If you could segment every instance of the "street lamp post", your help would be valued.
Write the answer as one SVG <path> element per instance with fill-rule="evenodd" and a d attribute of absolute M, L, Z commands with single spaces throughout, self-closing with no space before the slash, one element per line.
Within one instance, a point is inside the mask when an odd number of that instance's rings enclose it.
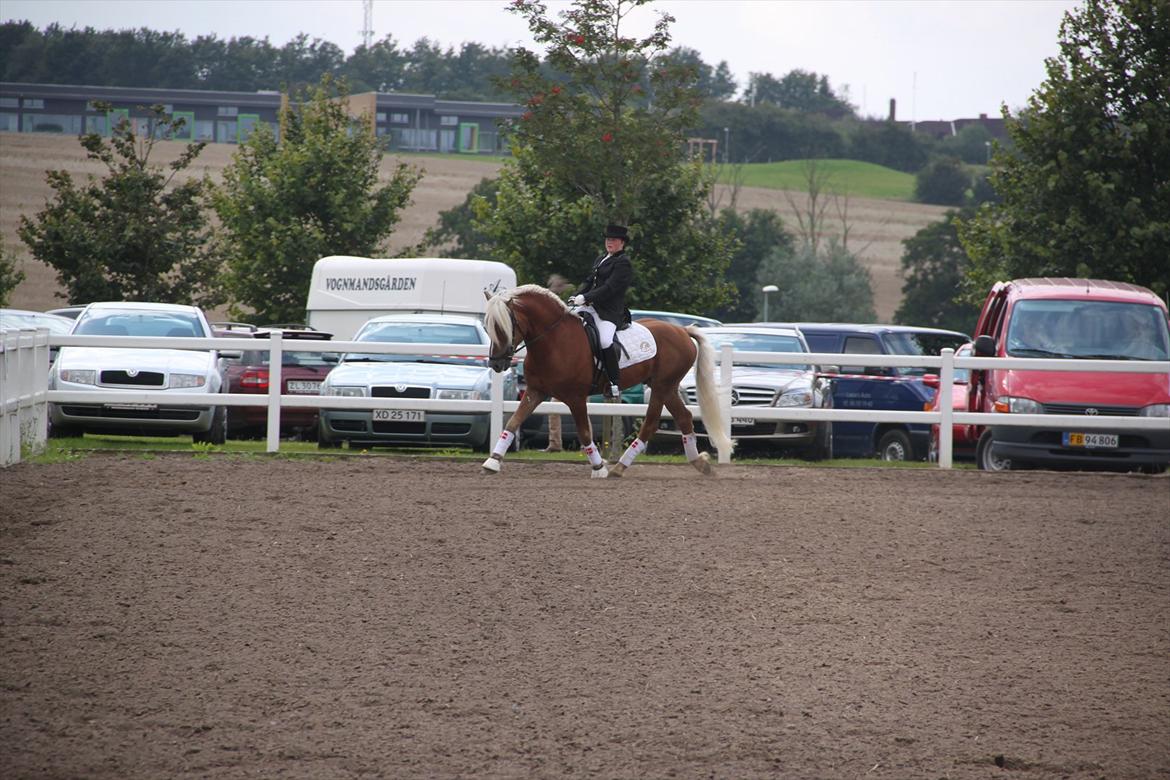
<path fill-rule="evenodd" d="M 730 127 L 724 127 L 725 141 L 724 155 L 723 156 L 725 166 L 729 160 L 729 137 Z"/>
<path fill-rule="evenodd" d="M 992 151 L 992 146 L 991 141 L 985 141 L 986 159 L 986 164 L 990 164 L 991 155 Z"/>
<path fill-rule="evenodd" d="M 769 293 L 778 292 L 778 286 L 770 284 L 761 288 L 764 295 L 763 318 L 762 322 L 769 322 L 768 313 Z"/>

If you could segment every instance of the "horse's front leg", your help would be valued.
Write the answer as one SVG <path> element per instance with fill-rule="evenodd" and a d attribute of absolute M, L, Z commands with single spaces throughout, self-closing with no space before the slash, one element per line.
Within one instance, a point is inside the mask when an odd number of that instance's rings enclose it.
<path fill-rule="evenodd" d="M 630 444 L 617 463 L 611 465 L 609 469 L 611 477 L 621 477 L 626 469 L 632 466 L 636 458 L 647 449 L 649 441 L 657 430 L 662 411 L 664 394 L 660 392 L 652 392 L 647 407 L 647 412 L 637 438 Z"/>
<path fill-rule="evenodd" d="M 593 439 L 590 420 L 587 409 L 587 398 L 583 395 L 562 399 L 568 406 L 574 418 L 578 439 L 581 443 L 582 451 L 587 458 L 593 470 L 592 478 L 608 478 L 608 470 Z"/>
<path fill-rule="evenodd" d="M 529 389 L 525 393 L 517 409 L 509 419 L 506 424 L 490 455 L 482 465 L 484 473 L 489 474 L 499 473 L 503 459 L 518 433 L 521 425 L 547 396 L 539 391 Z"/>

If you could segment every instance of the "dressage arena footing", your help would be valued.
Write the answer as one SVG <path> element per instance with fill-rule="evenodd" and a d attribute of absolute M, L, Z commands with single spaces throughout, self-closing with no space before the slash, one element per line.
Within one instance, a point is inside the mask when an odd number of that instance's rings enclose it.
<path fill-rule="evenodd" d="M 70 463 L 17 465 L 0 472 L 0 761 L 4 777 L 171 778 L 698 777 L 895 778 L 1149 778 L 1170 776 L 1170 484 L 1165 475 L 722 466 L 708 479 L 684 464 L 634 466 L 621 480 L 591 480 L 586 464 L 506 461 L 499 475 L 483 476 L 478 462 L 388 458 L 317 460 L 94 454 Z"/>

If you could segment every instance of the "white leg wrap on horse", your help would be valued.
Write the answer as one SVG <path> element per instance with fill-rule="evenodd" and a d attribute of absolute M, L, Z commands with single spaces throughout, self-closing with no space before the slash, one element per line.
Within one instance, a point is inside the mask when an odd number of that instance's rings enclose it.
<path fill-rule="evenodd" d="M 618 461 L 627 468 L 633 465 L 634 460 L 646 449 L 648 443 L 636 438 L 629 446 Z"/>
<path fill-rule="evenodd" d="M 581 448 L 586 456 L 591 466 L 596 469 L 604 465 L 604 462 L 601 457 L 596 444 L 592 443 Z"/>
<path fill-rule="evenodd" d="M 682 440 L 686 457 L 688 461 L 693 461 L 699 457 L 699 453 L 697 447 L 697 436 L 692 434 L 693 435 L 683 435 Z"/>
<path fill-rule="evenodd" d="M 512 442 L 515 437 L 515 435 L 506 429 L 503 430 L 499 439 L 496 443 L 492 453 L 495 456 L 502 458 L 508 450 Z"/>

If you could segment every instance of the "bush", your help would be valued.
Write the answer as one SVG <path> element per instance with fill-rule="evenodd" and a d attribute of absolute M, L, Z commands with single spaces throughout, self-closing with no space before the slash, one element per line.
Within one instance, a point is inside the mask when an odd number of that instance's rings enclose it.
<path fill-rule="evenodd" d="M 967 191 L 971 186 L 971 176 L 957 158 L 941 158 L 933 161 L 916 175 L 915 199 L 922 203 L 949 206 L 963 206 L 967 198 Z"/>

